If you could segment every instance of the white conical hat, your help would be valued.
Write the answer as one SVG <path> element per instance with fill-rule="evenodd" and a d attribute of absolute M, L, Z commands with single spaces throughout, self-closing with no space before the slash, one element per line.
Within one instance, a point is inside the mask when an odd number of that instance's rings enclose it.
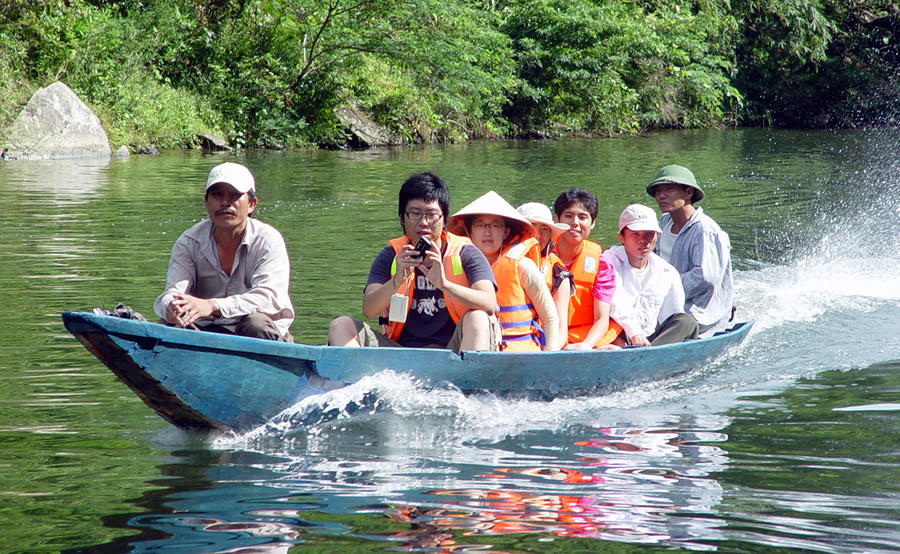
<path fill-rule="evenodd" d="M 451 233 L 465 236 L 469 235 L 465 226 L 465 217 L 471 215 L 495 215 L 500 216 L 507 220 L 507 224 L 513 228 L 511 235 L 520 234 L 525 238 L 535 237 L 537 233 L 531 223 L 497 193 L 491 190 L 475 200 L 451 216 L 447 228 Z"/>

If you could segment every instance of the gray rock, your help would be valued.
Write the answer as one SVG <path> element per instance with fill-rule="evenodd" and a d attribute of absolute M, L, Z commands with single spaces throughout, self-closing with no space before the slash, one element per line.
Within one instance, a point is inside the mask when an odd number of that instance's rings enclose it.
<path fill-rule="evenodd" d="M 3 134 L 6 138 L 6 159 L 35 160 L 50 159 L 111 157 L 111 150 L 107 136 L 97 116 L 63 82 L 56 82 L 35 92 L 21 113 Z"/>
<path fill-rule="evenodd" d="M 155 146 L 151 145 L 140 145 L 135 147 L 136 154 L 147 155 L 159 155 L 159 152 Z"/>
<path fill-rule="evenodd" d="M 126 158 L 130 157 L 130 151 L 126 145 L 122 145 L 114 152 L 113 156 L 119 158 Z"/>
<path fill-rule="evenodd" d="M 209 151 L 233 151 L 232 147 L 228 145 L 226 141 L 220 137 L 209 133 L 197 133 L 196 137 L 199 143 L 201 149 Z"/>
<path fill-rule="evenodd" d="M 342 105 L 333 110 L 338 119 L 352 135 L 351 146 L 369 147 L 374 146 L 383 146 L 404 144 L 408 141 L 403 137 L 394 133 L 389 129 L 374 122 L 357 107 L 348 105 Z"/>

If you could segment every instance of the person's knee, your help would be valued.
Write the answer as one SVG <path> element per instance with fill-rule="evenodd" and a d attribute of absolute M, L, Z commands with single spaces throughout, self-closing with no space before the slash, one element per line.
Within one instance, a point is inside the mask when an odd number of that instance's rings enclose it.
<path fill-rule="evenodd" d="M 464 315 L 463 320 L 463 329 L 464 333 L 475 332 L 485 332 L 489 331 L 490 325 L 490 316 L 485 312 L 481 310 L 471 310 Z"/>
<path fill-rule="evenodd" d="M 692 339 L 698 338 L 699 332 L 699 325 L 695 318 L 691 315 L 687 313 L 682 314 L 678 314 L 683 321 L 682 322 L 687 332 L 687 338 Z"/>
<path fill-rule="evenodd" d="M 328 334 L 328 344 L 335 346 L 342 346 L 346 345 L 352 341 L 359 342 L 358 335 L 360 331 L 356 321 L 352 317 L 346 316 L 340 316 L 335 318 L 329 323 Z"/>
<path fill-rule="evenodd" d="M 459 324 L 459 344 L 452 344 L 451 349 L 457 350 L 457 345 L 460 349 L 471 350 L 495 350 L 499 339 L 499 331 L 496 329 L 492 329 L 494 319 L 486 312 L 479 310 L 471 310 L 464 315 Z"/>
<path fill-rule="evenodd" d="M 677 313 L 670 316 L 672 327 L 676 327 L 685 338 L 685 340 L 698 338 L 699 333 L 699 326 L 695 318 L 691 314 L 685 313 Z"/>
<path fill-rule="evenodd" d="M 340 316 L 333 319 L 329 324 L 328 333 L 330 338 L 334 334 L 345 334 L 348 329 L 353 329 L 353 320 L 348 316 Z"/>
<path fill-rule="evenodd" d="M 269 315 L 257 312 L 245 316 L 239 321 L 235 330 L 236 334 L 249 337 L 280 341 L 285 339 Z"/>

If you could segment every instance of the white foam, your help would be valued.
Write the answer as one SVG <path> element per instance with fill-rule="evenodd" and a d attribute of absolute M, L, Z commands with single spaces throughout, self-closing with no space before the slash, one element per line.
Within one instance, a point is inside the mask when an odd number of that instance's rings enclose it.
<path fill-rule="evenodd" d="M 852 412 L 875 411 L 900 411 L 900 403 L 880 403 L 874 404 L 833 408 L 833 411 Z"/>

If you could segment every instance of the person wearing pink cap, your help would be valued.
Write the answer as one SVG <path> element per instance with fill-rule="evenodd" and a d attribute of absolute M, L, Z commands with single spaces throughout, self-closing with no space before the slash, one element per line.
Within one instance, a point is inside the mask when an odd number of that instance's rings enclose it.
<path fill-rule="evenodd" d="M 673 266 L 654 253 L 653 249 L 661 231 L 654 210 L 644 205 L 634 204 L 625 208 L 619 218 L 619 239 L 622 244 L 608 249 L 601 255 L 615 270 L 616 283 L 610 306 L 610 315 L 623 329 L 622 334 L 615 340 L 615 345 L 655 346 L 680 342 L 698 337 L 698 324 L 692 316 L 684 312 L 684 302 L 685 296 L 679 273 Z"/>
<path fill-rule="evenodd" d="M 165 289 L 154 302 L 154 312 L 166 323 L 180 327 L 219 332 L 286 342 L 294 342 L 289 329 L 294 319 L 294 310 L 288 293 L 290 269 L 290 263 L 283 237 L 274 227 L 251 218 L 258 202 L 254 177 L 246 167 L 237 163 L 227 162 L 216 166 L 209 173 L 205 190 L 204 205 L 209 217 L 191 227 L 176 240 L 170 258 Z"/>

